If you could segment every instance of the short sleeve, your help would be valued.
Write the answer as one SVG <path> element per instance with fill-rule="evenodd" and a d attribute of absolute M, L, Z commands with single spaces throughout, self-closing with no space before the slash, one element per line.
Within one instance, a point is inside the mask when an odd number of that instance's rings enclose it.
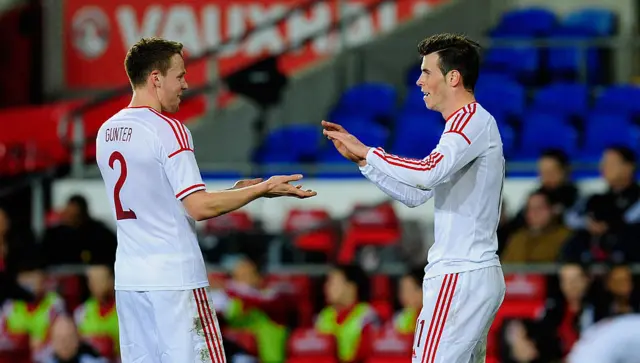
<path fill-rule="evenodd" d="M 191 134 L 187 128 L 179 121 L 167 117 L 158 113 L 158 114 L 165 122 L 159 133 L 160 140 L 163 150 L 161 157 L 166 175 L 173 190 L 176 197 L 180 200 L 197 191 L 206 189 L 205 185 L 203 181 L 196 161 L 192 145 L 193 145 Z"/>

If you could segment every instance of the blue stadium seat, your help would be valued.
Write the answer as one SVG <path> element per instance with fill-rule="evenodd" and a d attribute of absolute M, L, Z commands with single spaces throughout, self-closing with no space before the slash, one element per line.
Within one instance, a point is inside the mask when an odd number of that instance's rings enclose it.
<path fill-rule="evenodd" d="M 637 126 L 634 125 L 629 118 L 622 114 L 608 113 L 595 113 L 588 116 L 585 129 L 585 137 L 584 146 L 581 151 L 581 156 L 588 159 L 597 159 L 601 157 L 603 151 L 608 147 L 614 145 L 620 145 L 629 147 L 633 149 L 638 149 L 639 134 Z"/>
<path fill-rule="evenodd" d="M 614 35 L 616 28 L 616 15 L 612 10 L 603 8 L 584 8 L 567 14 L 561 21 L 561 26 L 567 35 L 579 35 L 595 37 L 606 36 Z"/>
<path fill-rule="evenodd" d="M 311 125 L 288 125 L 274 130 L 268 135 L 261 146 L 257 151 L 255 155 L 254 160 L 259 163 L 295 163 L 313 159 L 317 153 L 322 135 L 322 132 L 319 126 Z"/>
<path fill-rule="evenodd" d="M 565 116 L 584 116 L 589 106 L 589 91 L 586 85 L 575 83 L 555 83 L 540 89 L 535 95 L 531 106 L 532 110 L 553 112 Z"/>
<path fill-rule="evenodd" d="M 423 158 L 430 154 L 437 144 L 444 130 L 444 121 L 441 114 L 433 111 L 423 110 L 422 112 L 416 113 L 406 113 L 397 118 L 395 125 L 395 132 L 391 152 L 405 157 L 416 158 Z"/>
<path fill-rule="evenodd" d="M 414 87 L 416 87 L 416 83 L 422 72 L 421 69 L 421 62 L 418 62 L 409 68 L 406 74 L 406 78 L 405 82 L 406 84 L 409 88 Z"/>
<path fill-rule="evenodd" d="M 524 87 L 514 81 L 505 80 L 499 81 L 477 83 L 475 91 L 476 98 L 481 105 L 492 114 L 496 114 L 505 115 L 509 117 L 521 117 L 525 110 L 526 96 Z"/>
<path fill-rule="evenodd" d="M 395 88 L 390 85 L 379 83 L 365 83 L 354 86 L 343 93 L 337 105 L 331 114 L 329 118 L 336 119 L 345 115 L 359 115 L 372 118 L 387 117 L 392 117 L 396 104 L 397 94 Z"/>
<path fill-rule="evenodd" d="M 425 96 L 420 89 L 416 87 L 410 89 L 407 93 L 400 109 L 400 114 L 407 113 L 418 113 L 423 112 L 427 109 L 423 97 Z"/>
<path fill-rule="evenodd" d="M 546 36 L 557 25 L 557 15 L 551 10 L 539 7 L 531 7 L 529 8 L 517 9 L 505 12 L 502 16 L 497 26 L 491 32 L 491 36 L 522 36 L 531 37 Z"/>
<path fill-rule="evenodd" d="M 533 83 L 536 81 L 540 66 L 540 51 L 536 48 L 532 46 L 518 44 L 511 46 L 501 46 L 497 45 L 488 49 L 484 55 L 483 64 L 483 70 L 494 72 L 498 72 L 505 73 L 525 83 Z M 524 39 L 512 39 L 521 41 Z M 502 38 L 500 39 L 508 40 L 508 38 Z"/>
<path fill-rule="evenodd" d="M 516 151 L 516 136 L 515 132 L 511 126 L 507 124 L 498 122 L 498 125 L 503 145 L 503 152 L 506 158 L 511 158 Z"/>
<path fill-rule="evenodd" d="M 636 117 L 640 116 L 640 94 L 640 87 L 632 85 L 616 85 L 604 89 L 600 95 L 596 98 L 595 107 L 594 107 L 596 111 L 612 112 L 625 114 L 632 117 Z"/>
<path fill-rule="evenodd" d="M 389 134 L 385 127 L 374 123 L 368 124 L 358 123 L 354 123 L 344 127 L 351 133 L 367 146 L 376 147 L 384 147 L 386 146 Z M 327 139 L 327 144 L 321 151 L 317 159 L 318 162 L 328 163 L 341 162 L 349 162 L 339 154 L 335 149 L 332 143 Z"/>
<path fill-rule="evenodd" d="M 586 82 L 599 84 L 604 81 L 605 73 L 603 69 L 599 51 L 597 48 L 593 47 L 582 48 L 578 46 L 551 46 L 548 51 L 548 61 L 547 68 L 553 80 L 576 80 L 580 79 L 581 73 L 581 68 L 586 60 Z M 590 40 L 584 36 L 563 34 L 564 30 L 560 29 L 554 36 L 548 39 L 572 43 Z"/>
<path fill-rule="evenodd" d="M 525 115 L 523 121 L 521 146 L 517 153 L 518 157 L 536 159 L 543 150 L 550 148 L 558 148 L 565 151 L 570 156 L 575 155 L 577 150 L 577 133 L 569 124 L 567 119 L 559 115 L 551 114 L 543 112 L 530 112 Z"/>

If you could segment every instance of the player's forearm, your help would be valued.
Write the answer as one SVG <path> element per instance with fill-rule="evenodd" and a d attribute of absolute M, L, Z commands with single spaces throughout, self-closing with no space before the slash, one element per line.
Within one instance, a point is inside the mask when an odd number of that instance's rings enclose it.
<path fill-rule="evenodd" d="M 393 179 L 381 172 L 371 165 L 368 164 L 360 168 L 361 172 L 366 178 L 376 185 L 379 189 L 392 198 L 402 203 L 411 208 L 413 208 L 423 204 L 433 196 L 433 191 L 424 191 L 410 186 Z"/>
<path fill-rule="evenodd" d="M 417 188 L 423 190 L 428 190 L 433 188 L 446 176 L 450 161 L 445 159 L 444 155 L 437 153 L 433 153 L 428 157 L 422 160 L 404 158 L 388 153 L 379 148 L 373 149 L 367 154 L 367 163 L 375 168 L 385 175 L 401 183 L 413 188 Z"/>
<path fill-rule="evenodd" d="M 202 191 L 194 194 L 198 194 L 202 193 L 198 199 L 197 204 L 190 212 L 191 216 L 196 220 L 200 221 L 216 217 L 238 209 L 244 206 L 252 201 L 265 195 L 268 191 L 267 183 L 260 183 L 252 186 L 238 189 L 209 192 Z"/>

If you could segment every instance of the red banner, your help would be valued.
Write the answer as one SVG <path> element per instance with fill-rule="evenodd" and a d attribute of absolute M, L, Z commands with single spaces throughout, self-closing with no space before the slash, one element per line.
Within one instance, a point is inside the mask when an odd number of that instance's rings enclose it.
<path fill-rule="evenodd" d="M 127 83 L 123 62 L 128 48 L 142 37 L 157 36 L 183 42 L 187 56 L 193 57 L 230 39 L 235 38 L 266 22 L 280 18 L 292 8 L 310 0 L 185 0 L 66 0 L 64 8 L 64 61 L 67 86 L 72 89 L 109 88 Z M 319 2 L 306 11 L 298 12 L 274 26 L 252 33 L 241 43 L 225 47 L 222 53 L 218 55 L 219 71 L 223 76 L 259 57 L 270 54 L 277 54 L 292 46 L 300 44 L 301 40 L 324 29 L 339 20 L 337 0 Z M 369 41 L 376 35 L 390 30 L 400 23 L 426 11 L 432 7 L 448 0 L 400 0 L 380 5 L 372 12 L 360 17 L 348 27 L 345 38 L 347 45 L 356 45 Z M 280 58 L 280 67 L 287 74 L 339 50 L 341 38 L 335 33 L 321 36 Z M 366 12 L 367 5 L 374 4 L 380 0 L 345 0 L 344 15 L 350 16 Z M 190 65 L 188 79 L 193 85 L 202 84 L 206 76 L 206 62 Z"/>

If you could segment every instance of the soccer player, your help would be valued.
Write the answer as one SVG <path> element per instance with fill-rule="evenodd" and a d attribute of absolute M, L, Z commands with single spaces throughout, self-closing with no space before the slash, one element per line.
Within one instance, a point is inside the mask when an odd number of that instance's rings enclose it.
<path fill-rule="evenodd" d="M 416 83 L 422 90 L 427 108 L 441 113 L 446 121 L 441 138 L 429 156 L 421 160 L 405 158 L 387 153 L 384 149 L 366 146 L 338 124 L 323 121 L 324 133 L 344 157 L 357 163 L 364 176 L 393 198 L 410 207 L 421 205 L 433 197 L 435 201 L 435 242 L 429 251 L 423 284 L 423 307 L 418 317 L 414 339 L 413 362 L 427 363 L 444 362 L 449 363 L 484 362 L 488 330 L 504 297 L 505 283 L 496 250 L 498 245 L 496 232 L 499 219 L 505 167 L 500 134 L 495 120 L 475 99 L 473 90 L 479 74 L 479 45 L 463 36 L 448 34 L 438 34 L 425 39 L 419 43 L 418 50 L 422 58 L 421 75 Z"/>
<path fill-rule="evenodd" d="M 288 183 L 301 179 L 301 175 L 275 176 L 265 180 L 241 180 L 230 190 L 207 192 L 195 160 L 191 133 L 181 122 L 164 114 L 178 111 L 182 94 L 187 89 L 182 44 L 158 38 L 142 39 L 131 47 L 125 58 L 125 69 L 134 92 L 130 105 L 113 116 L 102 125 L 97 136 L 97 160 L 117 223 L 117 245 L 115 269 L 116 306 L 119 323 L 122 363 L 143 363 L 226 362 L 218 323 L 205 290 L 208 285 L 206 269 L 196 236 L 194 222 L 212 218 L 237 209 L 260 197 L 289 196 L 308 199 L 316 193 Z"/>
<path fill-rule="evenodd" d="M 587 330 L 574 346 L 571 352 L 567 358 L 567 363 L 631 363 L 640 361 L 640 314 L 625 314 L 602 320 Z"/>

